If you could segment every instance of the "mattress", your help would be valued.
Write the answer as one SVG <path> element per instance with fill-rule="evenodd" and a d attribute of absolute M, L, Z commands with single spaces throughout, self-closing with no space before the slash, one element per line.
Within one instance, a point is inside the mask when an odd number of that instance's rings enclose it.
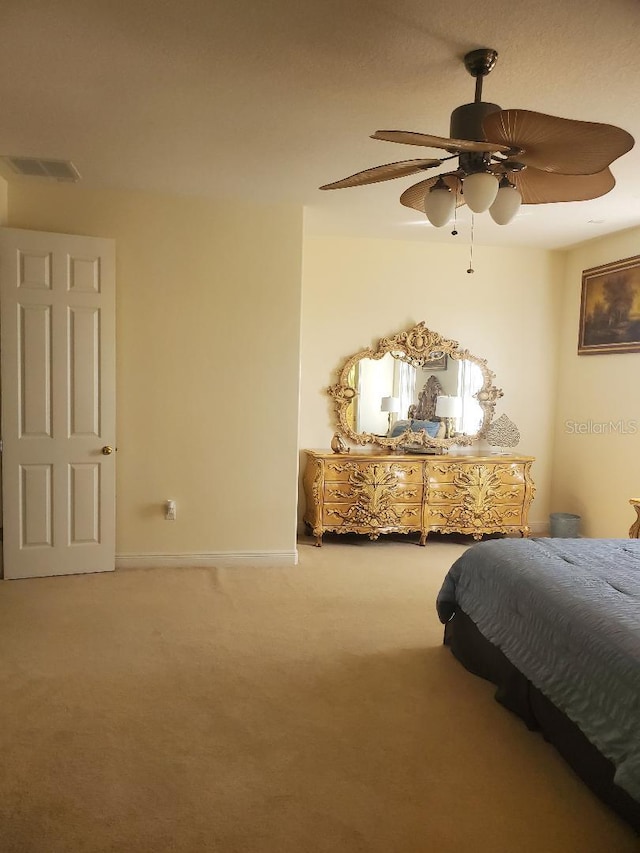
<path fill-rule="evenodd" d="M 441 622 L 449 620 L 457 608 L 463 610 L 481 631 L 530 682 L 575 724 L 585 736 L 615 767 L 614 782 L 635 800 L 640 802 L 640 540 L 507 539 L 483 542 L 471 548 L 454 563 L 444 581 L 436 603 Z"/>

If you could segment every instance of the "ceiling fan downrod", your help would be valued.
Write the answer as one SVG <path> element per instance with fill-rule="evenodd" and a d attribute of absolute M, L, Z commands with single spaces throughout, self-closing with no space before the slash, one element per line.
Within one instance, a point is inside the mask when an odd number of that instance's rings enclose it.
<path fill-rule="evenodd" d="M 483 79 L 494 69 L 498 56 L 497 50 L 486 48 L 481 48 L 470 52 L 464 56 L 464 61 L 465 67 L 469 74 L 476 79 L 475 102 L 481 101 Z"/>
<path fill-rule="evenodd" d="M 476 79 L 475 98 L 473 103 L 463 105 L 455 109 L 451 114 L 450 127 L 450 137 L 460 139 L 479 141 L 485 141 L 486 137 L 482 128 L 482 123 L 487 115 L 502 110 L 499 105 L 482 101 L 482 88 L 484 77 L 490 73 L 496 64 L 498 54 L 496 50 L 487 48 L 480 48 L 466 54 L 464 58 L 465 67 L 470 75 Z"/>

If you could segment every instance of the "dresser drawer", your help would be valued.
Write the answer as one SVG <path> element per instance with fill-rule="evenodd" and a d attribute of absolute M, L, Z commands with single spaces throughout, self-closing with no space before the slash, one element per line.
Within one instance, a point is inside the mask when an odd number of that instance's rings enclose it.
<path fill-rule="evenodd" d="M 422 507 L 420 503 L 382 506 L 346 502 L 344 503 L 325 503 L 323 507 L 322 518 L 323 527 L 368 528 L 397 528 L 410 527 L 418 530 L 421 526 Z"/>
<path fill-rule="evenodd" d="M 474 504 L 481 505 L 523 504 L 526 487 L 522 484 L 508 485 L 498 484 L 493 487 L 483 488 L 483 484 L 471 484 L 467 487 L 461 488 L 453 483 L 436 483 L 429 485 L 427 493 L 427 501 L 429 505 L 443 505 Z"/>
<path fill-rule="evenodd" d="M 506 485 L 525 484 L 525 466 L 521 463 L 499 463 L 495 464 L 473 463 L 436 464 L 426 466 L 429 485 L 450 483 L 460 487 L 481 482 L 486 482 L 492 485 L 502 484 Z"/>
<path fill-rule="evenodd" d="M 457 505 L 430 505 L 428 509 L 428 525 L 433 528 L 444 529 L 448 528 L 460 532 L 473 532 L 477 530 L 489 533 L 513 526 L 519 529 L 526 521 L 522 505 L 508 504 L 501 505 L 495 504 L 475 508 L 461 504 Z"/>
<path fill-rule="evenodd" d="M 376 490 L 383 491 L 393 498 L 393 502 L 407 502 L 418 503 L 422 501 L 423 489 L 422 484 L 393 481 L 386 485 L 373 486 L 354 484 L 349 482 L 329 481 L 324 484 L 324 503 L 329 503 L 346 501 L 351 502 L 357 501 L 363 490 L 372 493 Z"/>
<path fill-rule="evenodd" d="M 402 483 L 410 483 L 423 484 L 423 470 L 422 465 L 408 462 L 386 462 L 356 461 L 336 461 L 326 460 L 324 467 L 324 476 L 325 482 L 345 482 L 381 485 L 395 480 Z"/>

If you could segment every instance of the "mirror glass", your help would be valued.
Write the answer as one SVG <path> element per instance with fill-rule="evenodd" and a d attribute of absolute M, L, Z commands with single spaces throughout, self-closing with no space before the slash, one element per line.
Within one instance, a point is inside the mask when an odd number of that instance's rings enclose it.
<path fill-rule="evenodd" d="M 337 428 L 342 437 L 358 444 L 376 444 L 389 449 L 445 449 L 455 444 L 466 445 L 485 436 L 494 412 L 496 401 L 503 393 L 491 383 L 494 377 L 485 360 L 461 348 L 457 341 L 447 339 L 420 323 L 411 328 L 379 341 L 377 348 L 362 349 L 347 360 L 339 373 L 338 382 L 327 390 L 334 399 L 338 422 Z"/>
<path fill-rule="evenodd" d="M 435 411 L 437 396 L 459 397 L 459 413 L 452 418 L 452 431 L 474 437 L 481 427 L 484 412 L 474 395 L 482 388 L 484 377 L 478 365 L 471 360 L 449 358 L 447 354 L 421 366 L 415 366 L 391 353 L 387 353 L 380 359 L 362 358 L 354 365 L 353 386 L 358 392 L 349 405 L 347 417 L 356 433 L 370 433 L 380 436 L 390 436 L 401 433 L 411 420 L 435 424 L 441 421 Z"/>

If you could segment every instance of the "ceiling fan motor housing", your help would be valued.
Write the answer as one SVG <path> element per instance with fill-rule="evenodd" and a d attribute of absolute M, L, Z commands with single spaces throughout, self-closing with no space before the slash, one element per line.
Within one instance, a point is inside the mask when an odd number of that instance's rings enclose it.
<path fill-rule="evenodd" d="M 450 137 L 454 139 L 461 139 L 475 141 L 487 141 L 482 126 L 485 117 L 501 110 L 500 106 L 491 102 L 478 101 L 457 107 L 451 114 L 450 127 Z"/>

